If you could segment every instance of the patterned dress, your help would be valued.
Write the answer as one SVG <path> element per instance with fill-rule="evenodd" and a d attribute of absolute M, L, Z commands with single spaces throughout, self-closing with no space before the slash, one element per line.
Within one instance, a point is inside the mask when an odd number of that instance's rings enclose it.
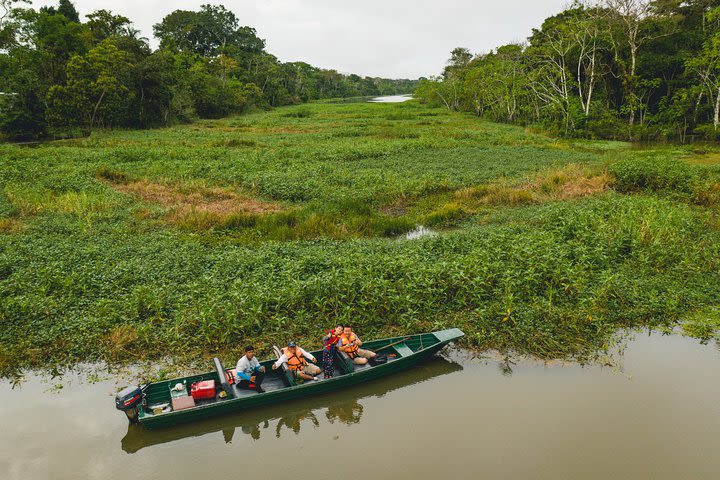
<path fill-rule="evenodd" d="M 335 335 L 333 331 L 329 331 L 322 341 L 324 341 L 323 356 L 323 366 L 324 378 L 332 378 L 334 375 L 334 354 L 336 349 L 336 345 L 340 337 Z"/>

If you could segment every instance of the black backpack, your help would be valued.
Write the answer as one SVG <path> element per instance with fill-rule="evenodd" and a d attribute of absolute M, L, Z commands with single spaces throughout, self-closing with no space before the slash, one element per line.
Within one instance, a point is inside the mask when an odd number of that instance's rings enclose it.
<path fill-rule="evenodd" d="M 376 355 L 376 356 L 370 359 L 369 362 L 371 366 L 381 365 L 387 363 L 388 357 L 385 355 Z"/>

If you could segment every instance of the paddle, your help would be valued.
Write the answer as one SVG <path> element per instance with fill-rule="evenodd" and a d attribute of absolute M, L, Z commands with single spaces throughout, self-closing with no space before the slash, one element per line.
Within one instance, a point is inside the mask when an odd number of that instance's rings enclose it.
<path fill-rule="evenodd" d="M 382 350 L 390 347 L 404 342 L 410 339 L 411 337 L 411 335 L 400 340 L 394 342 L 390 344 L 384 346 L 378 349 L 376 349 L 376 352 L 378 352 Z"/>

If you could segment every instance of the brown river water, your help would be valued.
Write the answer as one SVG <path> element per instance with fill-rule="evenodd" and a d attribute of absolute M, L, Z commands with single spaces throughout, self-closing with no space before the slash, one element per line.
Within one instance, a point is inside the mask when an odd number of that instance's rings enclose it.
<path fill-rule="evenodd" d="M 549 364 L 515 359 L 514 364 L 490 357 L 474 357 L 464 350 L 447 350 L 442 356 L 406 372 L 348 390 L 160 431 L 145 431 L 140 427 L 129 427 L 123 414 L 114 410 L 112 395 L 118 386 L 111 379 L 89 384 L 74 375 L 63 376 L 61 389 L 54 387 L 59 379 L 29 378 L 14 389 L 9 381 L 0 382 L 0 479 L 163 479 L 277 478 L 292 471 L 299 478 L 327 479 L 348 478 L 407 479 L 440 478 L 539 479 L 720 479 L 720 346 L 678 336 L 636 334 L 615 358 L 616 367 Z"/>

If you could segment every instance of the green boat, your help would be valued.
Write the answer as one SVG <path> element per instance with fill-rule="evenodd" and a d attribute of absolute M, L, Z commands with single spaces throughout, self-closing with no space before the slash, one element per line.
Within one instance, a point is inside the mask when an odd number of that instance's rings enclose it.
<path fill-rule="evenodd" d="M 422 368 L 415 367 L 371 382 L 356 384 L 351 387 L 320 395 L 313 395 L 296 399 L 289 404 L 275 404 L 261 407 L 246 411 L 240 411 L 180 425 L 170 428 L 148 430 L 139 424 L 130 424 L 126 434 L 121 441 L 121 449 L 127 453 L 133 454 L 143 449 L 186 439 L 214 435 L 228 443 L 245 435 L 280 435 L 275 432 L 281 427 L 292 424 L 298 419 L 309 419 L 316 415 L 350 425 L 361 422 L 363 404 L 366 399 L 383 397 L 389 393 L 400 390 L 462 371 L 462 365 L 441 356 L 434 356 L 422 364 Z"/>
<path fill-rule="evenodd" d="M 268 373 L 263 384 L 264 394 L 228 383 L 228 370 L 221 365 L 218 359 L 214 359 L 215 367 L 214 371 L 196 375 L 147 384 L 143 387 L 129 387 L 116 395 L 116 407 L 125 412 L 132 424 L 137 422 L 149 429 L 169 427 L 197 420 L 305 397 L 363 383 L 407 369 L 433 356 L 448 344 L 465 335 L 460 329 L 450 329 L 429 333 L 418 334 L 405 337 L 395 337 L 363 342 L 363 347 L 386 357 L 386 363 L 358 365 L 339 352 L 334 363 L 335 377 L 296 384 L 287 368 L 279 369 L 274 373 Z M 173 389 L 177 384 L 190 385 L 212 379 L 217 387 L 216 395 L 212 398 L 197 401 L 193 407 L 175 410 L 171 409 Z M 267 360 L 260 363 L 270 372 L 274 360 Z M 322 357 L 321 351 L 311 352 L 319 361 Z"/>

